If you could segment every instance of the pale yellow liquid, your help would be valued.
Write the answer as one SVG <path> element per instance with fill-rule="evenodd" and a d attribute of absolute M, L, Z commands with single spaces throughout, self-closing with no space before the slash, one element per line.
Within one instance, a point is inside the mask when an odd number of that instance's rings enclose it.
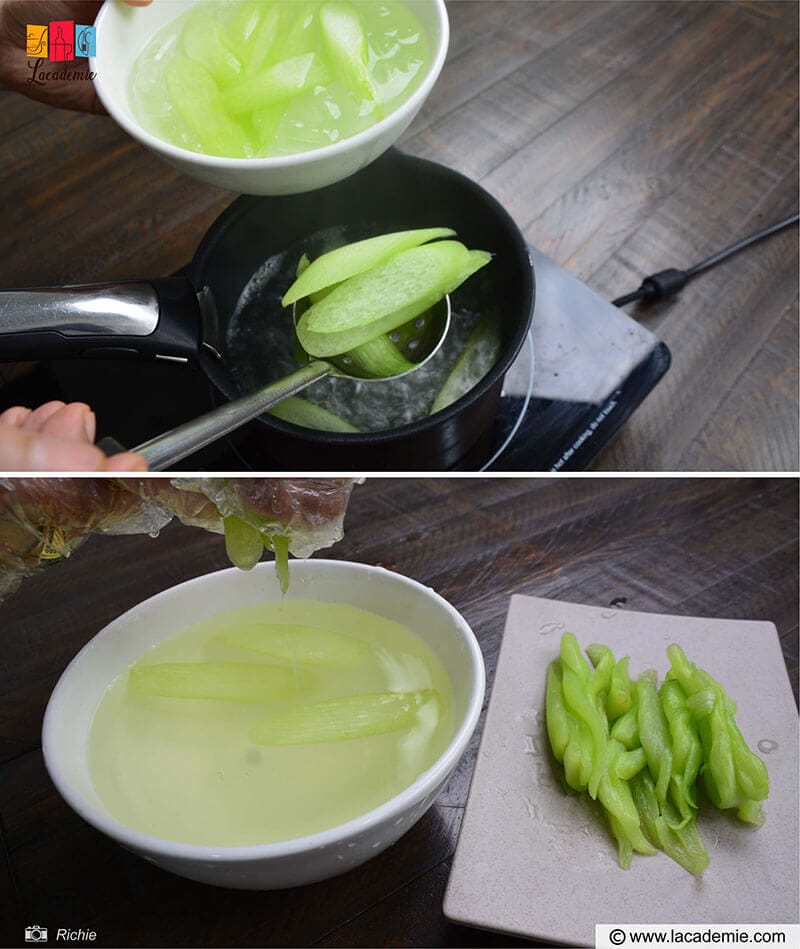
<path fill-rule="evenodd" d="M 125 825 L 162 838 L 204 845 L 238 846 L 287 840 L 330 828 L 357 817 L 392 798 L 435 762 L 453 735 L 453 693 L 449 677 L 430 647 L 406 627 L 360 609 L 338 604 L 290 600 L 221 614 L 177 633 L 150 649 L 142 659 L 146 663 L 204 661 L 283 663 L 261 654 L 212 641 L 216 635 L 245 623 L 289 623 L 313 625 L 358 638 L 371 645 L 365 661 L 353 666 L 294 666 L 298 691 L 288 700 L 274 704 L 154 697 L 130 692 L 127 671 L 113 680 L 97 709 L 89 736 L 89 764 L 96 790 L 110 813 Z M 412 729 L 343 741 L 281 747 L 257 746 L 249 733 L 272 711 L 354 694 L 435 689 L 439 700 L 423 707 Z"/>

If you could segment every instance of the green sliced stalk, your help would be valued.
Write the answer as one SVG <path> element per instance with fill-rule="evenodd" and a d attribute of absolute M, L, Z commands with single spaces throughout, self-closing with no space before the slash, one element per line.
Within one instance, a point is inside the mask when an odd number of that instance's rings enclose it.
<path fill-rule="evenodd" d="M 357 94 L 369 100 L 376 100 L 369 72 L 369 53 L 365 31 L 357 11 L 351 4 L 343 2 L 328 2 L 323 5 L 319 13 L 319 19 L 322 36 L 329 56 L 340 77 L 351 86 Z"/>
<path fill-rule="evenodd" d="M 221 700 L 243 702 L 265 702 L 282 700 L 294 693 L 297 687 L 297 677 L 294 669 L 254 663 L 196 662 L 171 662 L 155 664 L 134 665 L 129 672 L 129 686 L 134 693 L 168 698 Z"/>
<path fill-rule="evenodd" d="M 245 114 L 268 108 L 293 97 L 320 81 L 320 69 L 317 56 L 312 52 L 281 61 L 257 74 L 243 79 L 229 86 L 222 95 L 222 100 L 229 112 L 235 115 Z"/>
<path fill-rule="evenodd" d="M 257 140 L 258 156 L 263 157 L 268 156 L 274 144 L 278 129 L 286 113 L 286 102 L 282 101 L 265 108 L 254 111 L 251 116 L 252 126 Z"/>
<path fill-rule="evenodd" d="M 341 366 L 343 370 L 363 378 L 389 378 L 415 369 L 417 364 L 406 359 L 395 344 L 385 334 L 360 345 L 341 356 Z"/>
<path fill-rule="evenodd" d="M 222 29 L 212 17 L 200 14 L 187 19 L 181 39 L 183 49 L 187 56 L 205 68 L 220 86 L 224 86 L 237 78 L 243 70 L 240 61 L 226 44 Z"/>
<path fill-rule="evenodd" d="M 297 396 L 292 396 L 285 399 L 269 410 L 269 414 L 283 420 L 302 427 L 320 431 L 348 433 L 359 433 L 359 429 L 341 417 L 321 406 Z"/>
<path fill-rule="evenodd" d="M 279 37 L 280 25 L 280 7 L 276 4 L 271 4 L 264 11 L 260 11 L 260 19 L 250 33 L 246 48 L 243 53 L 245 75 L 250 76 L 256 75 L 263 69 L 275 46 L 275 40 Z"/>
<path fill-rule="evenodd" d="M 304 313 L 297 324 L 297 335 L 304 349 L 311 354 L 322 358 L 344 353 L 404 324 L 432 306 L 458 285 L 469 256 L 468 248 L 456 241 L 440 241 L 398 253 L 385 263 L 346 281 Z"/>
<path fill-rule="evenodd" d="M 272 715 L 257 725 L 252 734 L 253 740 L 262 745 L 290 745 L 349 740 L 408 729 L 414 725 L 421 706 L 434 699 L 438 700 L 438 694 L 433 689 L 414 692 L 394 693 L 390 692 L 349 696 L 294 708 Z"/>
<path fill-rule="evenodd" d="M 231 50 L 236 50 L 242 60 L 246 62 L 252 48 L 261 18 L 261 5 L 253 0 L 246 0 L 237 5 L 236 12 L 228 24 L 226 29 L 228 44 Z"/>
<path fill-rule="evenodd" d="M 225 114 L 220 93 L 211 75 L 203 66 L 184 56 L 178 56 L 169 63 L 165 71 L 165 81 L 170 99 L 180 117 L 199 139 L 203 147 L 209 154 L 233 157 L 251 157 L 254 153 L 253 145 L 242 128 Z"/>
<path fill-rule="evenodd" d="M 222 644 L 256 652 L 276 658 L 307 665 L 351 667 L 361 664 L 370 653 L 368 644 L 351 636 L 311 625 L 282 623 L 278 624 L 255 624 L 237 627 L 214 637 Z"/>
<path fill-rule="evenodd" d="M 302 270 L 298 268 L 296 280 L 288 289 L 281 302 L 284 307 L 291 305 L 301 298 L 309 296 L 380 265 L 396 254 L 439 238 L 451 237 L 456 234 L 451 228 L 436 228 L 416 229 L 390 233 L 348 244 L 323 254 Z"/>
<path fill-rule="evenodd" d="M 242 570 L 250 570 L 260 561 L 264 548 L 264 541 L 262 536 L 256 528 L 235 515 L 228 515 L 223 521 L 226 549 L 227 554 L 232 563 Z"/>
<path fill-rule="evenodd" d="M 495 320 L 487 317 L 480 321 L 470 335 L 463 350 L 442 387 L 436 395 L 430 409 L 430 415 L 442 410 L 472 390 L 486 375 L 496 362 L 502 343 L 499 330 Z"/>

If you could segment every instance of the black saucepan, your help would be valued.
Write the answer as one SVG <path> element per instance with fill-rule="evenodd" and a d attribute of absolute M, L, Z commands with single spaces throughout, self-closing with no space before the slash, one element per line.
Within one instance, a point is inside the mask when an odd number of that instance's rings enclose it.
<path fill-rule="evenodd" d="M 198 362 L 211 382 L 218 403 L 242 396 L 231 356 L 227 330 L 242 292 L 265 261 L 327 229 L 358 227 L 368 220 L 376 231 L 435 226 L 450 226 L 467 246 L 491 251 L 494 260 L 453 294 L 453 302 L 496 319 L 503 343 L 495 366 L 471 392 L 433 416 L 380 433 L 346 434 L 312 431 L 263 414 L 238 433 L 251 466 L 322 470 L 444 470 L 455 466 L 489 430 L 498 408 L 503 378 L 523 344 L 530 325 L 534 296 L 533 273 L 525 240 L 509 215 L 493 197 L 470 179 L 438 164 L 392 150 L 349 179 L 315 192 L 283 197 L 242 197 L 233 202 L 206 234 L 184 277 L 77 288 L 0 291 L 0 359 L 7 361 L 74 356 L 138 357 Z"/>

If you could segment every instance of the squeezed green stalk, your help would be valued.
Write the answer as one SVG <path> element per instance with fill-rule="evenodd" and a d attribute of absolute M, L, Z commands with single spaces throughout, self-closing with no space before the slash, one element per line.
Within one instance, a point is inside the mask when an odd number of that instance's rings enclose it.
<path fill-rule="evenodd" d="M 676 813 L 668 800 L 659 803 L 656 796 L 655 785 L 649 771 L 645 769 L 634 776 L 630 783 L 633 798 L 639 814 L 644 832 L 652 844 L 660 848 L 672 859 L 692 874 L 699 875 L 705 870 L 709 863 L 709 857 L 698 829 L 693 815 L 685 822 L 680 822 Z"/>
<path fill-rule="evenodd" d="M 721 809 L 736 808 L 739 819 L 757 826 L 763 822 L 761 802 L 767 798 L 769 791 L 769 777 L 763 761 L 749 749 L 734 719 L 736 705 L 720 683 L 688 660 L 679 646 L 671 644 L 667 651 L 671 664 L 668 676 L 677 680 L 685 692 L 688 706 L 696 717 L 703 750 L 704 763 L 700 770 L 707 791 L 713 803 Z"/>
<path fill-rule="evenodd" d="M 285 699 L 296 690 L 297 680 L 294 669 L 255 663 L 199 662 L 171 662 L 167 663 L 135 665 L 129 670 L 129 688 L 138 694 L 180 699 L 199 699 L 247 702 L 267 702 Z"/>
<path fill-rule="evenodd" d="M 678 646 L 668 647 L 671 668 L 659 691 L 655 670 L 645 670 L 634 684 L 628 675 L 627 658 L 615 662 L 612 650 L 598 644 L 586 647 L 595 669 L 590 669 L 573 634 L 563 633 L 558 659 L 548 665 L 545 701 L 548 736 L 555 758 L 563 764 L 567 784 L 577 790 L 585 789 L 604 805 L 617 843 L 620 867 L 628 867 L 634 852 L 652 853 L 657 846 L 692 874 L 700 874 L 710 862 L 697 826 L 696 782 L 701 775 L 712 803 L 721 808 L 736 808 L 739 819 L 757 825 L 763 821 L 761 803 L 768 793 L 768 777 L 763 762 L 749 750 L 734 720 L 736 705 L 720 683 L 688 661 Z"/>
<path fill-rule="evenodd" d="M 226 549 L 227 554 L 232 563 L 241 570 L 250 570 L 260 561 L 264 548 L 264 540 L 258 530 L 250 524 L 235 515 L 229 515 L 223 519 Z"/>
<path fill-rule="evenodd" d="M 666 718 L 662 709 L 657 692 L 647 675 L 641 675 L 637 682 L 638 710 L 638 722 L 641 744 L 645 752 L 650 772 L 655 782 L 656 799 L 661 803 L 665 801 L 672 772 L 672 748 Z"/>
<path fill-rule="evenodd" d="M 626 656 L 616 662 L 611 673 L 607 702 L 607 713 L 610 722 L 614 722 L 629 712 L 634 704 L 634 687 L 628 672 L 628 657 Z"/>
<path fill-rule="evenodd" d="M 677 680 L 669 679 L 663 682 L 659 692 L 660 702 L 668 723 L 672 744 L 673 757 L 670 784 L 670 797 L 681 816 L 681 824 L 687 822 L 695 814 L 697 807 L 694 786 L 703 758 L 702 748 L 696 724 L 689 709 L 685 693 Z"/>
<path fill-rule="evenodd" d="M 566 633 L 562 636 L 560 652 L 564 698 L 566 707 L 586 728 L 591 738 L 591 772 L 588 783 L 588 792 L 593 799 L 597 797 L 600 783 L 603 776 L 604 759 L 608 735 L 608 728 L 605 714 L 601 712 L 590 692 L 591 671 L 587 662 L 581 652 L 576 638 L 570 633 Z"/>
<path fill-rule="evenodd" d="M 433 700 L 438 701 L 438 694 L 434 689 L 422 691 L 394 693 L 390 692 L 348 696 L 294 708 L 272 715 L 256 726 L 252 734 L 253 741 L 263 745 L 290 745 L 349 740 L 408 729 L 414 725 L 419 708 Z"/>

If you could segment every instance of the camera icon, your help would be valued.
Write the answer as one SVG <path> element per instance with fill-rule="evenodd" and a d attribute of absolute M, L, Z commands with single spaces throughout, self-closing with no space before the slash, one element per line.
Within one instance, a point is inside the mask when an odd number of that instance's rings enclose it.
<path fill-rule="evenodd" d="M 48 939 L 48 932 L 47 928 L 37 925 L 24 928 L 24 938 L 26 943 L 45 943 Z"/>

